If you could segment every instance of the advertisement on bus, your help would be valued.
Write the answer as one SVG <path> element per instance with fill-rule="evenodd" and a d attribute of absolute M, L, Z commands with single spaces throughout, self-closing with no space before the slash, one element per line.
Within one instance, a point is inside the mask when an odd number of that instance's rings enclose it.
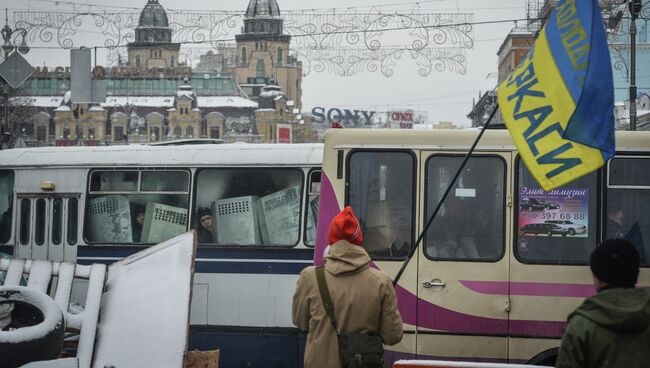
<path fill-rule="evenodd" d="M 547 192 L 540 188 L 522 187 L 519 194 L 519 214 L 518 218 L 519 232 L 521 236 L 557 236 L 588 237 L 588 188 L 558 189 Z"/>

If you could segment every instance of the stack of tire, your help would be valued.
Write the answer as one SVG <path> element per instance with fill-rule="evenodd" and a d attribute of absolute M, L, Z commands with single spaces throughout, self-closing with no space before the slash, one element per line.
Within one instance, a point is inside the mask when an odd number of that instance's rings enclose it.
<path fill-rule="evenodd" d="M 9 311 L 10 315 L 5 321 L 9 321 L 7 325 L 0 329 L 0 348 L 1 366 L 9 368 L 19 367 L 30 362 L 55 359 L 59 358 L 62 351 L 65 326 L 63 314 L 57 304 L 47 294 L 20 286 L 0 286 L 0 306 L 2 310 Z"/>

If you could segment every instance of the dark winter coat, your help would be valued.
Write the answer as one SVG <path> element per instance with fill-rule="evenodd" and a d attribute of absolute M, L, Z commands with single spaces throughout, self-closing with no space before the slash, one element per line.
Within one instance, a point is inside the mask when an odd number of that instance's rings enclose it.
<path fill-rule="evenodd" d="M 650 289 L 611 288 L 602 290 L 595 295 L 589 298 L 569 316 L 569 322 L 562 340 L 556 367 L 565 368 L 577 368 L 581 367 L 598 368 L 604 367 L 639 368 L 646 368 L 650 366 Z"/>
<path fill-rule="evenodd" d="M 331 296 L 339 329 L 344 332 L 365 333 L 370 332 L 379 334 L 386 345 L 394 345 L 402 339 L 403 333 L 402 320 L 397 307 L 397 298 L 391 281 L 383 272 L 369 267 L 370 259 L 363 247 L 341 240 L 330 247 L 325 266 L 325 276 Z M 302 330 L 308 331 L 304 362 L 304 368 L 334 368 L 341 367 L 336 334 L 322 303 L 313 266 L 306 268 L 301 272 L 294 295 L 292 315 L 294 324 Z"/>

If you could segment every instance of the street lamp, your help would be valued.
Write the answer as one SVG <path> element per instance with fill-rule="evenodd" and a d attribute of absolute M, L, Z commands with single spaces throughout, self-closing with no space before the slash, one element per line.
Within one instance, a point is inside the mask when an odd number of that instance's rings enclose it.
<path fill-rule="evenodd" d="M 630 125 L 629 129 L 632 131 L 636 131 L 636 117 L 637 119 L 636 102 L 637 89 L 636 82 L 636 36 L 637 32 L 636 21 L 643 6 L 642 0 L 628 0 L 628 4 L 631 17 L 630 26 L 630 41 L 631 45 L 630 56 L 630 85 L 629 89 L 630 111 Z"/>
<path fill-rule="evenodd" d="M 19 51 L 22 55 L 28 53 L 30 49 L 26 41 L 27 30 L 23 28 L 12 29 L 8 23 L 8 10 L 6 7 L 5 12 L 5 24 L 1 31 L 4 42 L 2 48 L 4 55 L 5 59 L 15 50 Z M 21 40 L 20 45 L 15 45 L 14 42 L 18 43 L 17 42 L 17 37 L 20 36 Z M 15 33 L 19 36 L 14 36 Z"/>

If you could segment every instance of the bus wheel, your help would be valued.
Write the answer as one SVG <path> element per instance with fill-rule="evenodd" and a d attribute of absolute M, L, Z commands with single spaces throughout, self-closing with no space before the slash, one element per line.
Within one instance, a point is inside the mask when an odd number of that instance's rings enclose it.
<path fill-rule="evenodd" d="M 554 367 L 557 359 L 559 348 L 553 348 L 540 353 L 531 359 L 527 364 L 534 365 L 538 365 Z"/>
<path fill-rule="evenodd" d="M 62 351 L 65 326 L 63 314 L 57 304 L 47 294 L 20 286 L 3 287 L 0 290 L 0 305 L 4 306 L 5 316 L 4 324 L 10 323 L 0 331 L 0 353 L 3 367 L 18 367 L 30 362 L 55 359 L 59 357 Z M 14 307 L 6 307 L 10 304 Z"/>

